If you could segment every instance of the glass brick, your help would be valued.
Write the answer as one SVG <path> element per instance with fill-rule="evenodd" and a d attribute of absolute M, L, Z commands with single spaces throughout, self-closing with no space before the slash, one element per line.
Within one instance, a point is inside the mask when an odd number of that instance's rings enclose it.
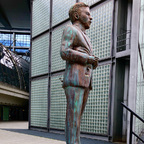
<path fill-rule="evenodd" d="M 111 40 L 112 28 L 112 24 L 113 6 L 113 2 L 111 1 L 108 2 L 103 4 L 99 6 L 94 8 L 91 10 L 91 14 L 93 18 L 93 20 L 90 28 L 87 32 L 88 35 L 91 40 L 92 46 L 93 44 L 93 49 L 94 55 L 95 55 L 100 58 L 106 58 L 111 56 Z"/>
<path fill-rule="evenodd" d="M 50 113 L 51 117 L 50 122 L 50 128 L 60 129 L 64 129 L 65 128 L 65 124 L 66 110 L 66 99 L 64 91 L 62 87 L 62 81 L 61 83 L 60 79 L 63 79 L 63 75 L 58 75 L 56 76 L 52 76 L 51 79 L 51 109 Z"/>
<path fill-rule="evenodd" d="M 60 57 L 60 51 L 61 43 L 62 35 L 63 31 L 66 26 L 66 25 L 70 25 L 70 22 L 67 22 L 69 23 L 64 23 L 66 24 L 62 25 L 55 29 L 54 30 L 52 33 L 52 52 L 51 67 L 51 71 L 54 72 L 52 71 L 56 71 L 60 70 L 65 69 L 65 61 L 61 59 L 63 58 Z"/>
<path fill-rule="evenodd" d="M 34 126 L 47 128 L 47 122 L 48 106 L 47 108 L 48 102 L 48 79 L 46 78 L 44 79 L 32 81 L 31 86 L 31 126 Z"/>
<path fill-rule="evenodd" d="M 84 2 L 86 4 L 90 6 L 102 0 L 80 0 L 80 2 Z"/>
<path fill-rule="evenodd" d="M 104 66 L 99 66 L 93 73 L 93 90 L 91 91 L 90 92 L 87 104 L 82 118 L 81 127 L 81 131 L 91 133 L 103 134 L 107 134 L 108 128 L 108 111 L 109 93 L 109 89 L 110 65 L 102 65 Z"/>
<path fill-rule="evenodd" d="M 69 10 L 73 4 L 74 5 L 76 2 L 76 0 L 62 0 L 64 1 L 58 0 L 53 0 L 53 17 L 52 24 L 53 26 L 63 21 L 68 18 L 69 18 L 68 11 L 69 13 Z"/>
<path fill-rule="evenodd" d="M 34 40 L 32 44 L 32 61 L 31 72 L 32 74 L 30 75 L 34 76 L 42 74 L 48 73 L 48 59 L 49 43 L 49 33 L 48 33 L 44 35 L 43 35 L 40 37 Z"/>
<path fill-rule="evenodd" d="M 50 0 L 35 0 L 33 1 L 32 18 L 32 37 L 33 37 L 43 32 L 48 29 L 49 29 L 50 13 Z"/>

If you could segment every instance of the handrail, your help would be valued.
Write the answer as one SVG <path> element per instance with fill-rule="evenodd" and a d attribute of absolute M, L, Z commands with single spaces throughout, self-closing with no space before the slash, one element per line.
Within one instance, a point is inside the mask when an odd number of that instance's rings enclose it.
<path fill-rule="evenodd" d="M 130 136 L 129 140 L 129 144 L 132 144 L 132 135 L 136 136 L 136 137 L 144 143 L 144 139 L 143 141 L 137 134 L 133 132 L 132 127 L 133 129 L 133 116 L 135 116 L 136 117 L 144 123 L 144 119 L 143 119 L 139 116 L 133 111 L 123 103 L 121 101 L 121 103 L 125 109 L 126 108 L 130 113 L 130 129 L 129 138 Z"/>

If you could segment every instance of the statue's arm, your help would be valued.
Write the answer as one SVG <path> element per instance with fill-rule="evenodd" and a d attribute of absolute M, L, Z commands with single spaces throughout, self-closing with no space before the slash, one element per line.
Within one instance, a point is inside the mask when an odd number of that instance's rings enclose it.
<path fill-rule="evenodd" d="M 65 60 L 78 63 L 82 64 L 86 64 L 88 63 L 92 64 L 95 58 L 93 57 L 95 56 L 91 56 L 87 54 L 74 50 L 74 46 L 73 45 L 75 39 L 76 41 L 76 37 L 77 31 L 71 28 L 72 27 L 67 27 L 64 31 L 63 33 L 62 42 L 60 53 L 61 56 L 63 60 Z"/>

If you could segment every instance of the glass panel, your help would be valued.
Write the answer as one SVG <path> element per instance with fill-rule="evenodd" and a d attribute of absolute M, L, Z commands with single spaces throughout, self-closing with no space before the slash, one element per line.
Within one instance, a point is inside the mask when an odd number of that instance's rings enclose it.
<path fill-rule="evenodd" d="M 15 52 L 20 53 L 28 53 L 30 51 L 27 49 L 17 49 L 19 48 L 15 49 Z"/>
<path fill-rule="evenodd" d="M 32 64 L 31 68 L 32 76 L 34 76 L 42 74 L 48 73 L 48 59 L 49 43 L 49 33 L 46 34 L 34 40 L 32 44 Z"/>
<path fill-rule="evenodd" d="M 112 21 L 113 7 L 113 3 L 114 2 L 110 1 L 106 3 L 105 3 L 102 5 L 91 10 L 91 14 L 93 18 L 93 21 L 90 30 L 87 31 L 88 35 L 91 40 L 93 47 L 94 55 L 95 55 L 100 58 L 103 58 L 110 57 L 111 53 L 111 41 L 112 25 Z"/>
<path fill-rule="evenodd" d="M 62 87 L 62 81 L 61 83 L 60 78 L 63 79 L 63 75 L 59 75 L 57 76 L 53 76 L 51 79 L 51 108 L 50 117 L 51 115 L 50 124 L 50 128 L 63 129 L 65 128 L 65 124 L 66 110 L 66 99 L 64 91 Z"/>
<path fill-rule="evenodd" d="M 39 34 L 48 29 L 49 29 L 49 25 L 50 13 L 50 0 L 34 0 L 33 3 L 32 18 L 32 37 L 33 37 Z"/>
<path fill-rule="evenodd" d="M 0 34 L 0 43 L 1 43 L 5 46 L 13 46 L 13 34 L 1 33 Z"/>
<path fill-rule="evenodd" d="M 110 65 L 105 65 L 103 66 L 99 66 L 93 73 L 93 88 L 91 92 L 90 93 L 86 107 L 82 118 L 81 127 L 81 131 L 90 133 L 107 134 L 108 128 L 108 109 L 109 93 L 110 69 Z"/>
<path fill-rule="evenodd" d="M 44 79 L 32 81 L 31 86 L 31 126 L 34 126 L 47 128 L 47 116 L 48 112 L 47 108 L 48 110 L 47 104 L 48 106 L 48 79 L 46 79 L 48 78 Z"/>
<path fill-rule="evenodd" d="M 89 5 L 89 6 L 94 4 L 102 0 L 80 0 L 80 2 L 84 2 L 84 3 Z"/>
<path fill-rule="evenodd" d="M 70 22 L 65 24 L 61 26 L 60 26 L 56 29 L 53 31 L 52 36 L 52 62 L 51 71 L 55 71 L 65 69 L 65 61 L 61 59 L 63 58 L 60 57 L 60 48 L 61 44 L 62 34 L 63 31 L 65 26 L 69 24 L 70 24 Z"/>
<path fill-rule="evenodd" d="M 30 47 L 30 35 L 16 34 L 16 46 L 25 47 Z"/>
<path fill-rule="evenodd" d="M 53 26 L 61 22 L 69 17 L 68 13 L 70 8 L 70 7 L 76 3 L 76 0 L 61 0 L 63 1 L 59 0 L 53 0 L 53 17 L 52 24 Z"/>

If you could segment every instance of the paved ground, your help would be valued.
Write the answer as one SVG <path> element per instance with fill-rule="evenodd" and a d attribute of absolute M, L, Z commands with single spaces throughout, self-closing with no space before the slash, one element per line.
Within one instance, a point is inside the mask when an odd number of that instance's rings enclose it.
<path fill-rule="evenodd" d="M 0 144 L 65 144 L 65 138 L 63 134 L 59 134 L 51 133 L 42 132 L 30 130 L 28 130 L 28 122 L 0 122 Z M 112 143 L 104 141 L 92 140 L 94 139 L 81 138 L 81 143 L 84 144 L 112 144 Z"/>

